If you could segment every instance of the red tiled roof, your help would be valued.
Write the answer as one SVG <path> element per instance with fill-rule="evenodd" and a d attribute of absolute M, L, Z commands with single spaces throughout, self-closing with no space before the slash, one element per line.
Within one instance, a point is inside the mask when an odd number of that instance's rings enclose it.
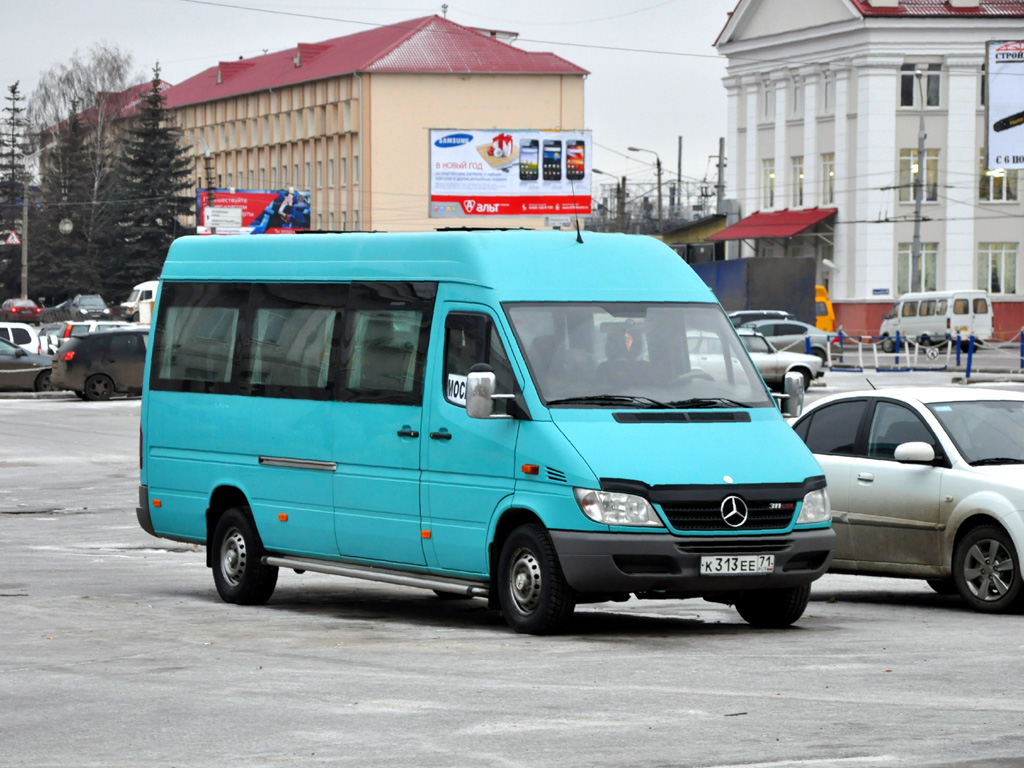
<path fill-rule="evenodd" d="M 295 48 L 248 59 L 220 63 L 174 86 L 167 92 L 167 106 L 171 108 L 358 72 L 383 73 L 401 73 L 588 74 L 585 70 L 554 54 L 525 51 L 438 16 L 430 16 L 312 44 L 300 44 Z"/>
<path fill-rule="evenodd" d="M 1011 17 L 1024 16 L 1024 0 L 980 0 L 979 7 L 954 7 L 942 0 L 900 0 L 899 5 L 893 8 L 871 6 L 867 0 L 850 0 L 861 15 L 868 17 L 899 16 L 950 17 Z"/>
<path fill-rule="evenodd" d="M 791 210 L 787 209 L 774 212 L 757 212 L 706 238 L 710 241 L 720 241 L 765 238 L 790 238 L 837 214 L 838 208 L 813 208 L 811 209 Z"/>

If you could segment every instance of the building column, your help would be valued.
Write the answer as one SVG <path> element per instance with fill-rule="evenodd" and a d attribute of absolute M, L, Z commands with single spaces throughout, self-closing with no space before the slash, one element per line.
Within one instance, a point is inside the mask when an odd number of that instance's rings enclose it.
<path fill-rule="evenodd" d="M 789 183 L 790 172 L 786 125 L 789 116 L 788 111 L 791 95 L 789 91 L 792 83 L 789 70 L 778 70 L 771 73 L 775 96 L 774 135 L 774 166 L 775 170 L 774 201 L 776 210 L 788 208 L 791 194 Z"/>
<path fill-rule="evenodd" d="M 830 70 L 834 76 L 834 170 L 835 206 L 838 210 L 834 232 L 834 262 L 837 268 L 831 277 L 832 298 L 852 298 L 856 272 L 856 261 L 855 254 L 856 238 L 851 225 L 844 224 L 843 221 L 854 221 L 856 211 L 851 191 L 854 187 L 849 138 L 848 114 L 850 105 L 850 64 L 846 61 L 831 63 Z"/>
<path fill-rule="evenodd" d="M 887 290 L 890 298 L 895 295 L 895 231 L 893 222 L 878 221 L 893 209 L 894 194 L 892 189 L 880 189 L 891 185 L 896 161 L 896 101 L 898 90 L 895 79 L 898 74 L 902 58 L 865 57 L 853 60 L 857 75 L 856 190 L 853 194 L 856 204 L 854 212 L 857 251 L 861 256 L 858 272 L 855 276 L 851 292 L 854 298 L 871 298 L 878 291 Z"/>
<path fill-rule="evenodd" d="M 759 91 L 762 86 L 762 80 L 754 75 L 747 75 L 742 80 L 746 95 L 746 135 L 745 174 L 746 182 L 741 201 L 741 216 L 746 217 L 761 208 L 760 167 L 762 159 L 758 151 L 758 127 L 759 123 L 758 102 Z M 756 255 L 747 242 L 740 241 L 739 257 L 748 257 Z"/>
<path fill-rule="evenodd" d="M 745 144 L 741 145 L 741 137 L 745 138 L 745 133 L 741 134 L 739 121 L 742 104 L 743 87 L 741 77 L 726 77 L 724 81 L 727 93 L 727 126 L 725 170 L 725 198 L 742 201 L 744 192 L 742 188 L 745 178 L 743 171 L 745 164 L 749 162 L 749 157 L 745 156 L 746 148 Z M 725 258 L 738 258 L 739 251 L 736 241 L 726 241 L 725 246 Z"/>
<path fill-rule="evenodd" d="M 818 66 L 800 68 L 799 75 L 804 80 L 803 143 L 804 169 L 804 207 L 817 207 L 821 202 L 820 176 L 820 155 L 818 149 L 817 117 L 818 109 L 818 87 L 822 73 Z"/>
<path fill-rule="evenodd" d="M 947 135 L 945 142 L 946 159 L 940 158 L 940 178 L 947 187 L 944 243 L 940 244 L 941 262 L 938 287 L 948 289 L 973 288 L 976 241 L 975 228 L 979 165 L 979 143 L 977 135 L 977 113 L 979 101 L 979 72 L 983 61 L 982 57 L 950 57 L 946 59 L 948 104 Z"/>

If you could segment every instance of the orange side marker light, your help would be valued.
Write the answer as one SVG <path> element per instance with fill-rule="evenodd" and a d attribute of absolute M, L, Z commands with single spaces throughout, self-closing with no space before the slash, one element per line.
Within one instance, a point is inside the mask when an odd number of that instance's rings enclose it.
<path fill-rule="evenodd" d="M 430 539 L 431 537 L 431 531 L 429 530 L 421 530 L 421 538 L 424 539 Z"/>
<path fill-rule="evenodd" d="M 531 464 L 525 464 L 521 466 L 522 473 L 529 475 L 539 475 L 539 466 Z"/>
<path fill-rule="evenodd" d="M 278 518 L 279 521 L 283 522 L 287 522 L 288 520 L 288 514 L 286 513 L 279 513 Z"/>
<path fill-rule="evenodd" d="M 158 499 L 154 499 L 152 503 L 155 508 L 158 508 L 162 506 L 162 501 Z"/>

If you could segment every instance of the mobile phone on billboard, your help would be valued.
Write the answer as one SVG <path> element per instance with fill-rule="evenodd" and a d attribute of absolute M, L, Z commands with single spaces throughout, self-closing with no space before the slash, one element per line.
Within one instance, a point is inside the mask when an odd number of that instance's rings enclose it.
<path fill-rule="evenodd" d="M 522 141 L 520 146 L 519 179 L 526 181 L 534 181 L 538 179 L 539 163 L 539 142 L 535 139 Z"/>
<path fill-rule="evenodd" d="M 585 170 L 585 145 L 583 140 L 573 140 L 566 143 L 566 178 L 570 180 L 580 180 L 584 178 Z"/>
<path fill-rule="evenodd" d="M 542 171 L 544 180 L 553 181 L 560 181 L 562 177 L 561 170 L 562 148 L 562 144 L 560 140 L 545 140 L 543 143 L 543 162 Z"/>

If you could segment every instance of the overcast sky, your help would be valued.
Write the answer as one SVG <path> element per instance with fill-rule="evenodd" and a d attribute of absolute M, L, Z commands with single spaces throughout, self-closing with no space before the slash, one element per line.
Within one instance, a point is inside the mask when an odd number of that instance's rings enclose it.
<path fill-rule="evenodd" d="M 715 170 L 711 160 L 726 129 L 726 100 L 722 80 L 725 60 L 711 47 L 737 0 L 507 0 L 503 2 L 448 0 L 447 18 L 464 25 L 514 31 L 521 35 L 514 44 L 526 50 L 551 51 L 592 72 L 585 85 L 586 127 L 593 131 L 595 168 L 637 180 L 653 178 L 651 154 L 629 154 L 627 146 L 643 147 L 659 153 L 666 175 L 677 173 L 678 137 L 683 136 L 682 175 L 714 180 Z M 41 73 L 100 42 L 116 45 L 133 56 L 137 69 L 148 75 L 158 61 L 165 80 L 175 84 L 220 61 L 257 55 L 366 30 L 369 26 L 393 23 L 442 12 L 441 4 L 415 0 L 332 0 L 308 0 L 291 4 L 273 0 L 37 0 L 28 2 L 3 2 L 4 41 L 0 46 L 0 86 L 6 96 L 8 86 L 19 80 L 26 97 L 34 90 Z"/>

